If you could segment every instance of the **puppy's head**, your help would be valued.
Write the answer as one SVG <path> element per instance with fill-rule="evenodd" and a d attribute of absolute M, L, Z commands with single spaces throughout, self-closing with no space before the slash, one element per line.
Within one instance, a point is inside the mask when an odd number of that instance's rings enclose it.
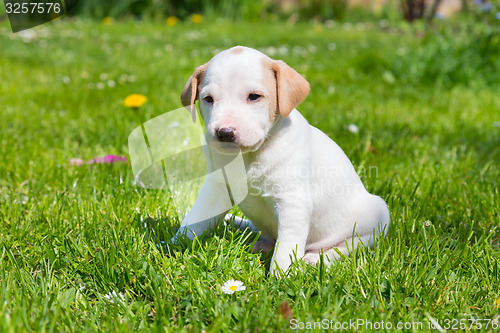
<path fill-rule="evenodd" d="M 196 118 L 195 100 L 199 100 L 200 112 L 205 124 L 207 143 L 221 150 L 225 143 L 229 142 L 238 146 L 242 152 L 255 151 L 261 146 L 274 123 L 281 117 L 287 117 L 290 113 L 307 95 L 309 91 L 309 84 L 302 76 L 282 61 L 273 60 L 260 52 L 246 47 L 237 46 L 216 55 L 207 63 L 197 68 L 187 83 L 181 95 L 181 101 L 184 106 L 189 106 L 194 122 Z"/>

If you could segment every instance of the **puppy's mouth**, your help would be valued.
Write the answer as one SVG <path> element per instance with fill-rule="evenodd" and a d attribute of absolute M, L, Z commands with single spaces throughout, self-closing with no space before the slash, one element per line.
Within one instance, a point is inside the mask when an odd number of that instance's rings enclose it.
<path fill-rule="evenodd" d="M 214 149 L 219 153 L 225 155 L 235 155 L 241 152 L 240 146 L 233 142 L 222 142 L 214 140 L 207 141 L 207 142 L 210 148 Z"/>
<path fill-rule="evenodd" d="M 259 149 L 263 143 L 265 141 L 263 140 L 259 140 L 256 144 L 248 146 L 239 146 L 241 150 L 243 153 L 248 152 L 253 152 Z"/>
<path fill-rule="evenodd" d="M 215 133 L 212 137 L 207 140 L 208 145 L 222 154 L 232 155 L 241 152 L 241 153 L 252 152 L 258 150 L 262 144 L 263 144 L 264 140 L 260 140 L 254 144 L 249 145 L 247 144 L 242 144 L 237 137 L 231 142 L 220 141 Z"/>

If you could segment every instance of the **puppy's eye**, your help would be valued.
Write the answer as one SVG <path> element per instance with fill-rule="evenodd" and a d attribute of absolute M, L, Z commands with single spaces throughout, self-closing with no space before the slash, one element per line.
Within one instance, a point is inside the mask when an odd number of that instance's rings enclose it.
<path fill-rule="evenodd" d="M 204 101 L 210 104 L 212 104 L 214 101 L 212 97 L 213 96 L 206 96 L 205 98 L 204 96 Z"/>
<path fill-rule="evenodd" d="M 248 100 L 253 101 L 255 101 L 262 97 L 261 95 L 254 93 L 250 94 L 249 93 Z"/>

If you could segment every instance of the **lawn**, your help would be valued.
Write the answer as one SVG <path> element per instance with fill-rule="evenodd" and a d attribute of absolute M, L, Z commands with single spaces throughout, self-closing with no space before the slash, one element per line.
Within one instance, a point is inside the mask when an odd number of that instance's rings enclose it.
<path fill-rule="evenodd" d="M 280 331 L 317 325 L 311 330 L 348 324 L 347 331 L 364 331 L 371 327 L 391 330 L 403 324 L 403 331 L 442 331 L 453 328 L 489 332 L 498 330 L 500 298 L 499 282 L 500 160 L 500 89 L 498 53 L 500 42 L 494 35 L 485 47 L 479 37 L 459 35 L 403 25 L 382 23 L 317 25 L 312 24 L 205 22 L 198 25 L 189 22 L 173 25 L 128 21 L 107 24 L 64 18 L 24 33 L 12 34 L 6 21 L 0 23 L 0 173 L 0 331 L 209 331 Z M 268 276 L 269 256 L 248 252 L 257 235 L 223 224 L 209 237 L 173 248 L 158 245 L 172 236 L 179 224 L 168 191 L 137 188 L 129 163 L 70 165 L 71 158 L 89 159 L 110 154 L 128 156 L 127 136 L 141 123 L 180 106 L 180 92 L 194 68 L 210 59 L 215 52 L 238 44 L 257 48 L 297 69 L 311 82 L 311 94 L 298 108 L 308 120 L 338 143 L 351 159 L 368 190 L 387 200 L 392 220 L 388 235 L 373 249 L 360 248 L 345 259 L 328 266 L 309 267 L 297 262 L 286 279 Z M 138 110 L 123 107 L 123 99 L 134 92 L 147 96 L 148 102 Z M 247 289 L 228 296 L 220 288 L 229 279 L 241 280 Z"/>

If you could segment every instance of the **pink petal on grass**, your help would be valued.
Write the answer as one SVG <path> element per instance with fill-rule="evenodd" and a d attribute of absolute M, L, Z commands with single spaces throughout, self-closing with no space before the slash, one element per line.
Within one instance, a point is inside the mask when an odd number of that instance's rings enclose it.
<path fill-rule="evenodd" d="M 107 156 L 99 157 L 95 158 L 88 161 L 87 163 L 90 164 L 109 164 L 119 162 L 127 162 L 127 158 L 122 156 L 112 155 L 105 155 Z"/>

